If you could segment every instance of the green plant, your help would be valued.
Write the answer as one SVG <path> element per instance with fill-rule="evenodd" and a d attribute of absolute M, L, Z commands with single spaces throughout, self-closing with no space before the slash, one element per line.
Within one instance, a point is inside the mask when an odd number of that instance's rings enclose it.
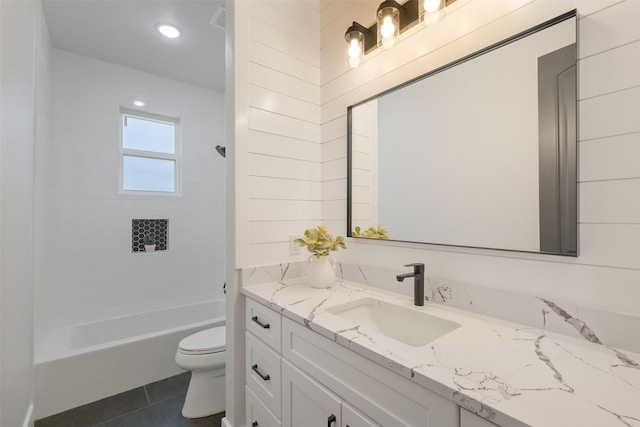
<path fill-rule="evenodd" d="M 354 238 L 355 237 L 361 237 L 373 239 L 390 239 L 388 231 L 385 227 L 379 225 L 375 227 L 371 226 L 363 232 L 359 226 L 356 226 L 352 234 Z"/>
<path fill-rule="evenodd" d="M 144 245 L 154 245 L 155 243 L 155 237 L 147 233 L 147 234 L 144 235 L 143 240 Z"/>
<path fill-rule="evenodd" d="M 317 256 L 325 256 L 329 255 L 331 251 L 335 251 L 339 248 L 347 249 L 343 236 L 339 236 L 335 237 L 328 231 L 327 227 L 319 225 L 315 228 L 305 230 L 303 237 L 293 240 L 297 245 L 306 247 L 308 251 Z"/>

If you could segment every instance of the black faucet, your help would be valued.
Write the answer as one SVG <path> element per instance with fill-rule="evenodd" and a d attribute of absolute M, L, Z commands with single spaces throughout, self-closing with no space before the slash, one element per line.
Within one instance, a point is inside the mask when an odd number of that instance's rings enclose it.
<path fill-rule="evenodd" d="M 425 297 L 424 296 L 424 270 L 425 272 L 424 264 L 420 263 L 413 263 L 405 265 L 407 267 L 413 267 L 414 269 L 413 273 L 400 274 L 396 276 L 396 277 L 399 282 L 403 282 L 405 278 L 414 277 L 414 304 L 417 306 L 424 306 Z"/>

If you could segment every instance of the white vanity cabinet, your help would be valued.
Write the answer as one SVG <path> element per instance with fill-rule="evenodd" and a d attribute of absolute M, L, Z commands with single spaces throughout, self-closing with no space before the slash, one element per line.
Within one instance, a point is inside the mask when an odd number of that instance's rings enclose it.
<path fill-rule="evenodd" d="M 385 368 L 258 303 L 247 297 L 246 363 L 247 381 L 247 425 L 254 427 L 268 426 L 297 427 L 403 427 L 460 427 L 460 411 L 456 404 L 424 388 L 393 372 L 393 367 Z"/>

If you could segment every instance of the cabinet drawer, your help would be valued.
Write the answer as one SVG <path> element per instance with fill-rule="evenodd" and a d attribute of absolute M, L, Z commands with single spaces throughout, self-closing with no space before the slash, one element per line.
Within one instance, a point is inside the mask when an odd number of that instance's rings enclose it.
<path fill-rule="evenodd" d="M 281 315 L 249 298 L 246 298 L 246 328 L 266 343 L 277 352 L 281 353 Z"/>
<path fill-rule="evenodd" d="M 279 419 L 281 415 L 281 360 L 280 355 L 275 352 L 250 332 L 246 332 L 246 378 L 247 384 L 273 414 Z"/>
<path fill-rule="evenodd" d="M 248 426 L 255 427 L 281 427 L 281 423 L 267 408 L 247 385 L 246 390 L 246 417 Z"/>

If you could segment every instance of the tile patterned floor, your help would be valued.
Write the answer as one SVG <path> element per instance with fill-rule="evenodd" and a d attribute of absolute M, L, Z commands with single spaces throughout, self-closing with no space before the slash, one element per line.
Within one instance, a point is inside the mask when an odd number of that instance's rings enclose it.
<path fill-rule="evenodd" d="M 35 427 L 215 427 L 220 427 L 224 413 L 217 414 L 207 417 L 195 419 L 187 419 L 181 416 L 181 411 L 190 378 L 190 371 L 185 373 L 140 387 L 45 418 L 35 422 Z"/>

